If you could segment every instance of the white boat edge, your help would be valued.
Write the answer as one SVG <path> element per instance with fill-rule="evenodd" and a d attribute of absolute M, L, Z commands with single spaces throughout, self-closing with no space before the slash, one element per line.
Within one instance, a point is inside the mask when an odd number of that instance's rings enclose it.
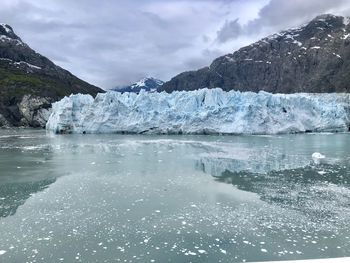
<path fill-rule="evenodd" d="M 343 257 L 339 258 L 335 258 L 317 259 L 299 260 L 295 260 L 277 261 L 268 261 L 250 262 L 253 263 L 349 263 L 350 261 L 350 257 Z"/>

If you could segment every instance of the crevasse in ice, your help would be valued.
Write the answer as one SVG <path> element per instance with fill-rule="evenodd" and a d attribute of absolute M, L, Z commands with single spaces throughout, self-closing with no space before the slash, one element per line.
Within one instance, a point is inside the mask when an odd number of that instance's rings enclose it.
<path fill-rule="evenodd" d="M 193 134 L 270 134 L 315 131 L 348 131 L 350 122 L 350 94 L 308 94 L 304 93 L 292 94 L 272 94 L 265 92 L 256 93 L 232 91 L 226 92 L 218 88 L 216 89 L 204 89 L 193 91 L 178 91 L 171 93 L 149 93 L 141 91 L 139 94 L 131 93 L 108 92 L 103 94 L 98 94 L 95 99 L 89 95 L 73 95 L 64 98 L 60 101 L 53 104 L 53 111 L 47 123 L 46 128 L 57 133 L 160 133 L 170 134 L 174 133 Z"/>

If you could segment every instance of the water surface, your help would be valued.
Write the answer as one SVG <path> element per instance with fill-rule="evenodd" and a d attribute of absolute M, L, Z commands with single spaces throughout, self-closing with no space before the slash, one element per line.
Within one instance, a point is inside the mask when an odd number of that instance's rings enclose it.
<path fill-rule="evenodd" d="M 248 261 L 320 258 L 350 256 L 350 134 L 316 134 L 269 136 L 140 136 L 118 135 L 51 135 L 39 130 L 0 130 L 0 262 L 237 262 Z M 315 164 L 311 158 L 312 152 L 320 152 L 327 157 L 323 163 Z"/>

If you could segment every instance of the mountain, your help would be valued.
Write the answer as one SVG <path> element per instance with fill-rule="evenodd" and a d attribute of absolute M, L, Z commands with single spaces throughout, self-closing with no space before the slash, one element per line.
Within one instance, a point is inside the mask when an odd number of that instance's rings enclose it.
<path fill-rule="evenodd" d="M 262 90 L 273 93 L 320 92 L 350 92 L 350 27 L 348 18 L 326 14 L 319 16 L 303 26 L 284 31 L 270 36 L 248 46 L 244 47 L 233 53 L 225 55 L 214 60 L 210 66 L 194 71 L 181 73 L 162 85 L 161 90 L 169 92 L 176 90 L 193 90 L 207 87 L 211 88 L 220 87 L 224 90 L 252 91 L 256 92 Z"/>
<path fill-rule="evenodd" d="M 119 87 L 112 90 L 124 93 L 122 92 L 133 92 L 138 93 L 142 90 L 153 92 L 157 91 L 161 85 L 163 85 L 164 82 L 158 79 L 157 79 L 150 77 L 146 77 L 148 78 L 144 78 L 137 82 L 128 86 Z"/>
<path fill-rule="evenodd" d="M 33 50 L 18 37 L 10 26 L 6 24 L 0 24 L 0 126 L 21 126 L 44 127 L 51 107 L 51 103 L 73 93 L 80 93 L 89 94 L 94 96 L 99 92 L 105 92 L 99 88 L 89 84 L 56 65 L 45 57 L 37 53 Z"/>

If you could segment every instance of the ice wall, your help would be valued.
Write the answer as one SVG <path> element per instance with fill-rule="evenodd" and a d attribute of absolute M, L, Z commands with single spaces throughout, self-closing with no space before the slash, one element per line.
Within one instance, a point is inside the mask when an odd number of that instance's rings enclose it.
<path fill-rule="evenodd" d="M 350 94 L 272 94 L 264 92 L 255 93 L 251 92 L 224 91 L 219 88 L 215 89 L 204 89 L 188 92 L 184 91 L 169 93 L 154 93 L 140 92 L 139 94 L 131 93 L 108 92 L 104 94 L 98 94 L 95 99 L 89 95 L 73 95 L 53 104 L 52 113 L 47 123 L 46 128 L 57 133 L 146 133 L 187 134 L 269 134 L 316 131 L 348 131 L 350 122 Z"/>

